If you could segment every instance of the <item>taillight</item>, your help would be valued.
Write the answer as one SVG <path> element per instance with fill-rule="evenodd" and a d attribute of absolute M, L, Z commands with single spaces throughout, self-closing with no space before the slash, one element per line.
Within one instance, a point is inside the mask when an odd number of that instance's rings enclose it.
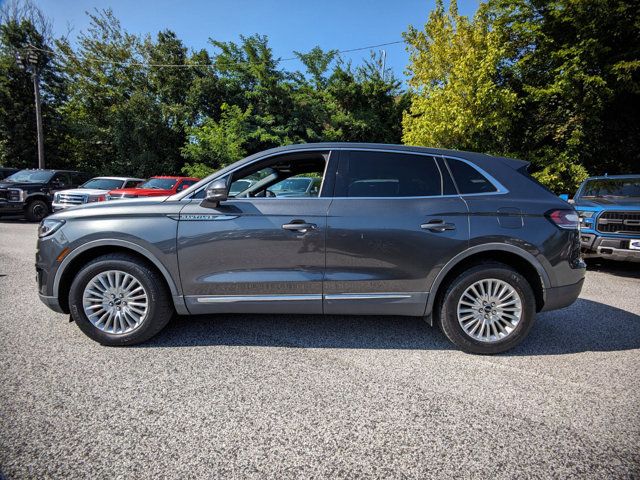
<path fill-rule="evenodd" d="M 579 229 L 579 216 L 575 210 L 563 209 L 558 209 L 556 210 L 552 210 L 546 213 L 545 216 L 556 225 L 561 228 L 566 229 Z"/>

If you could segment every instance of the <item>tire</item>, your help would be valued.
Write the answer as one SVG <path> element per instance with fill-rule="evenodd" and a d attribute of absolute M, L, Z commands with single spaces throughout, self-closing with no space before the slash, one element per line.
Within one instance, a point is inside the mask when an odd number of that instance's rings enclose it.
<path fill-rule="evenodd" d="M 527 336 L 535 321 L 536 303 L 533 291 L 527 280 L 519 273 L 507 265 L 496 262 L 487 262 L 473 267 L 457 276 L 447 287 L 439 303 L 438 321 L 442 331 L 450 341 L 467 353 L 482 354 L 494 354 L 504 352 L 515 347 Z M 498 303 L 498 307 L 502 305 L 510 304 L 503 310 L 484 311 L 480 313 L 480 308 L 498 308 L 480 303 L 471 308 L 470 296 L 465 295 L 465 291 L 473 295 L 470 289 L 473 284 L 478 292 L 482 286 L 484 291 L 496 286 L 494 291 L 501 292 L 504 285 L 509 285 L 514 293 L 504 286 L 505 295 L 511 295 L 505 300 L 499 300 L 507 303 Z M 462 323 L 458 319 L 458 309 L 459 305 L 463 313 L 461 313 Z M 511 322 L 519 315 L 519 320 L 514 327 Z M 481 330 L 483 341 L 477 338 Z M 498 316 L 492 316 L 492 312 L 497 312 Z M 465 304 L 460 303 L 463 295 Z M 476 327 L 475 337 L 471 334 Z M 476 307 L 478 307 L 478 317 L 476 317 Z M 494 322 L 499 317 L 504 320 Z M 485 321 L 479 317 L 491 319 Z M 463 323 L 469 331 L 464 330 Z M 498 326 L 504 331 L 501 333 Z M 479 296 L 479 302 L 483 300 Z M 499 313 L 505 312 L 504 316 Z"/>
<path fill-rule="evenodd" d="M 45 201 L 36 199 L 29 202 L 26 207 L 25 212 L 26 219 L 32 222 L 39 222 L 47 216 L 50 212 L 49 207 Z"/>
<path fill-rule="evenodd" d="M 174 310 L 164 278 L 145 263 L 132 256 L 125 254 L 109 254 L 99 257 L 90 262 L 79 271 L 72 283 L 69 294 L 69 305 L 72 318 L 78 326 L 87 336 L 105 346 L 114 346 L 133 345 L 149 340 L 163 329 L 173 316 Z M 117 298 L 112 300 L 121 307 L 109 307 L 106 302 L 111 301 L 111 295 L 119 296 L 118 291 L 125 292 L 119 303 Z M 128 282 L 131 290 L 136 289 L 132 294 L 123 287 L 118 290 L 114 285 L 118 284 L 117 276 L 122 285 L 126 286 L 128 277 L 135 279 Z M 93 313 L 91 321 L 86 312 L 85 303 L 94 305 L 88 310 Z M 100 323 L 99 318 L 104 312 L 107 318 Z M 138 315 L 141 319 L 136 327 L 134 320 Z M 88 293 L 89 289 L 100 294 Z M 113 313 L 110 324 L 109 312 Z M 138 314 L 144 309 L 144 315 Z M 116 316 L 115 308 L 119 309 Z M 100 283 L 99 276 L 104 283 Z M 128 299 L 130 304 L 126 307 Z M 115 272 L 120 272 L 118 277 Z M 144 303 L 146 307 L 140 307 Z"/>

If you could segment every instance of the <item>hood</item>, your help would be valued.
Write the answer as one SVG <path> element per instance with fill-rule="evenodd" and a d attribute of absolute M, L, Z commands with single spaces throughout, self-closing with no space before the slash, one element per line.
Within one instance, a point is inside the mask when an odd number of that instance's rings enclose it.
<path fill-rule="evenodd" d="M 28 189 L 37 188 L 41 188 L 46 184 L 44 183 L 15 182 L 11 182 L 0 180 L 0 189 L 15 188 Z"/>
<path fill-rule="evenodd" d="M 97 189 L 83 189 L 79 188 L 77 189 L 70 189 L 56 192 L 61 194 L 78 195 L 92 195 L 96 196 L 100 195 L 104 195 L 109 192 L 109 190 Z"/>
<path fill-rule="evenodd" d="M 116 195 L 123 195 L 152 196 L 168 196 L 173 194 L 173 190 L 159 189 L 133 188 L 129 188 L 125 189 L 118 189 L 109 191 L 109 194 Z"/>
<path fill-rule="evenodd" d="M 640 210 L 640 199 L 632 197 L 622 197 L 618 198 L 612 197 L 600 197 L 596 198 L 579 198 L 575 200 L 574 207 L 577 209 L 582 207 L 585 208 L 591 208 L 600 209 L 604 208 L 613 209 L 617 209 L 621 208 L 625 210 Z"/>
<path fill-rule="evenodd" d="M 108 202 L 99 202 L 84 204 L 79 208 L 71 208 L 63 210 L 48 217 L 58 219 L 69 219 L 87 217 L 120 216 L 125 215 L 140 214 L 145 210 L 150 210 L 156 213 L 161 210 L 165 210 L 167 196 L 156 197 L 123 199 L 118 201 Z M 180 203 L 173 202 L 175 205 L 175 209 L 180 209 L 184 206 L 184 202 Z M 166 208 L 172 209 L 170 206 Z"/>

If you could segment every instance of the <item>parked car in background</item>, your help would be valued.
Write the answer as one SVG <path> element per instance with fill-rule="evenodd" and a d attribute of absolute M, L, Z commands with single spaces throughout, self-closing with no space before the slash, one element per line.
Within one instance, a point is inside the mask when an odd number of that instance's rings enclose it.
<path fill-rule="evenodd" d="M 175 194 L 188 188 L 200 180 L 198 178 L 175 176 L 155 176 L 133 188 L 123 188 L 111 190 L 107 195 L 107 200 L 117 200 L 127 198 L 149 197 L 158 196 L 169 196 Z"/>
<path fill-rule="evenodd" d="M 80 186 L 76 189 L 63 190 L 55 193 L 52 205 L 53 211 L 58 211 L 63 209 L 88 203 L 98 202 L 106 200 L 106 196 L 111 190 L 120 189 L 135 188 L 146 180 L 140 178 L 124 177 L 95 177 Z"/>
<path fill-rule="evenodd" d="M 294 196 L 297 197 L 316 197 L 320 189 L 322 179 L 318 177 L 313 178 L 307 177 L 293 177 L 276 184 L 269 188 L 269 191 L 275 194 L 275 196 L 282 197 Z"/>
<path fill-rule="evenodd" d="M 6 167 L 0 167 L 0 180 L 1 180 L 19 171 L 19 169 Z"/>
<path fill-rule="evenodd" d="M 249 188 L 249 187 L 255 183 L 255 181 L 250 179 L 241 179 L 243 180 L 238 180 L 232 183 L 229 188 L 229 195 L 233 196 L 237 195 Z"/>
<path fill-rule="evenodd" d="M 91 338 L 105 345 L 125 345 L 143 342 L 159 332 L 174 314 L 252 313 L 397 315 L 421 317 L 440 326 L 448 338 L 465 351 L 486 354 L 506 351 L 523 340 L 533 326 L 536 312 L 558 309 L 573 303 L 581 291 L 586 267 L 580 256 L 578 216 L 573 208 L 527 176 L 527 162 L 481 154 L 415 147 L 368 144 L 329 143 L 286 146 L 259 153 L 226 167 L 188 189 L 169 197 L 122 200 L 111 205 L 96 203 L 58 213 L 44 220 L 40 226 L 36 262 L 39 298 L 54 311 L 70 313 L 78 327 Z M 270 196 L 266 191 L 289 178 L 312 173 L 321 179 L 321 188 L 311 197 L 306 190 L 298 196 Z M 255 182 L 235 196 L 230 196 L 230 185 L 248 178 Z"/>
<path fill-rule="evenodd" d="M 87 181 L 89 175 L 81 172 L 65 170 L 29 169 L 19 171 L 0 181 L 0 215 L 9 215 L 24 214 L 29 221 L 40 221 L 50 213 L 54 194 L 59 191 L 77 187 Z"/>
<path fill-rule="evenodd" d="M 581 245 L 584 258 L 600 257 L 615 260 L 640 262 L 640 175 L 617 175 L 593 177 L 586 179 L 579 188 L 573 199 L 573 203 L 580 216 L 581 228 Z"/>

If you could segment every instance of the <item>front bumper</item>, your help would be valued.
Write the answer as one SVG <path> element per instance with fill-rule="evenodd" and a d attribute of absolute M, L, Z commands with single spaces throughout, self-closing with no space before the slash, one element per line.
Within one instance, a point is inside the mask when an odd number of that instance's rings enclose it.
<path fill-rule="evenodd" d="M 545 302 L 542 311 L 547 311 L 560 309 L 573 304 L 580 294 L 585 279 L 583 278 L 574 284 L 557 287 L 552 287 L 545 289 Z"/>
<path fill-rule="evenodd" d="M 81 205 L 79 204 L 74 204 L 58 203 L 54 202 L 53 204 L 52 202 L 52 209 L 55 213 L 56 212 L 72 207 Z"/>
<path fill-rule="evenodd" d="M 633 250 L 629 248 L 630 242 L 639 240 L 639 237 L 606 237 L 595 234 L 583 232 L 581 235 L 581 240 L 582 254 L 583 258 L 603 258 L 620 261 L 640 262 L 640 250 Z"/>
<path fill-rule="evenodd" d="M 47 296 L 43 295 L 39 292 L 39 297 L 42 302 L 48 307 L 52 310 L 59 313 L 65 313 L 61 306 L 60 305 L 57 297 Z"/>
<path fill-rule="evenodd" d="M 0 215 L 9 215 L 20 214 L 24 213 L 24 203 L 19 202 L 0 201 Z"/>

